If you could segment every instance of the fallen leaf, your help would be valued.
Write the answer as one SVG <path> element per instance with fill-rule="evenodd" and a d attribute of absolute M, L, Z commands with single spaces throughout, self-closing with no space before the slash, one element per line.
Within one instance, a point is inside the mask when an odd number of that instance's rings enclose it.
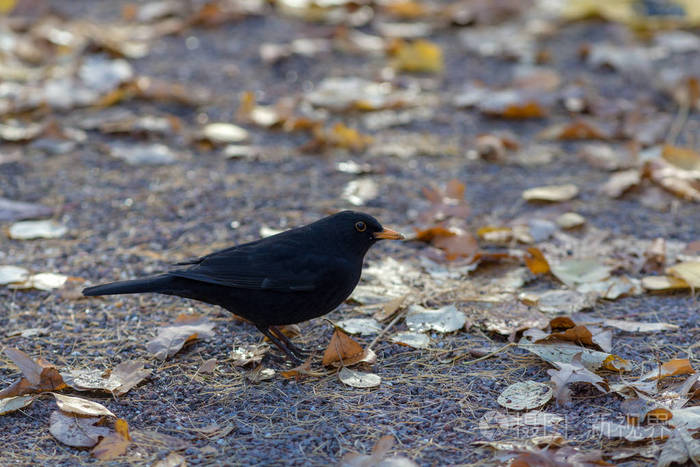
<path fill-rule="evenodd" d="M 0 399 L 0 415 L 4 415 L 18 410 L 28 406 L 33 402 L 34 398 L 28 395 L 20 396 L 8 397 Z"/>
<path fill-rule="evenodd" d="M 15 283 L 20 283 L 25 281 L 29 276 L 29 271 L 24 268 L 8 265 L 0 265 L 0 285 Z"/>
<path fill-rule="evenodd" d="M 538 187 L 525 190 L 522 194 L 522 198 L 527 201 L 537 201 L 558 202 L 571 200 L 578 195 L 579 191 L 578 186 L 571 184 L 564 185 L 555 185 Z"/>
<path fill-rule="evenodd" d="M 246 377 L 251 383 L 256 384 L 262 381 L 269 380 L 273 378 L 276 373 L 274 369 L 269 368 L 265 368 L 261 365 L 258 365 L 257 367 L 246 374 Z"/>
<path fill-rule="evenodd" d="M 144 362 L 139 360 L 133 360 L 120 363 L 113 370 L 93 370 L 87 369 L 73 370 L 60 373 L 65 383 L 72 388 L 79 391 L 91 391 L 100 390 L 112 393 L 117 396 L 121 396 L 137 385 L 151 374 L 151 370 L 144 369 Z"/>
<path fill-rule="evenodd" d="M 340 381 L 349 386 L 360 388 L 370 388 L 379 386 L 381 383 L 381 377 L 373 373 L 368 373 L 356 371 L 343 366 L 340 370 L 338 374 Z"/>
<path fill-rule="evenodd" d="M 164 458 L 152 464 L 152 467 L 187 467 L 187 463 L 185 458 L 176 452 L 171 452 Z"/>
<path fill-rule="evenodd" d="M 5 348 L 4 351 L 8 358 L 19 368 L 22 373 L 22 378 L 9 387 L 0 392 L 0 398 L 58 390 L 65 388 L 66 386 L 56 368 L 41 358 L 36 361 L 32 360 L 28 355 L 17 349 L 9 348 Z"/>
<path fill-rule="evenodd" d="M 700 153 L 688 148 L 677 147 L 667 144 L 662 147 L 662 156 L 665 160 L 679 168 L 688 171 L 700 171 Z"/>
<path fill-rule="evenodd" d="M 676 408 L 670 410 L 671 417 L 667 424 L 677 428 L 682 427 L 682 428 L 694 431 L 700 429 L 700 406 L 691 406 L 693 407 Z"/>
<path fill-rule="evenodd" d="M 163 144 L 157 143 L 151 143 L 147 144 L 141 143 L 130 143 L 116 142 L 108 146 L 109 155 L 122 160 L 133 166 L 150 165 L 165 165 L 175 163 L 178 159 L 177 154 L 169 147 Z"/>
<path fill-rule="evenodd" d="M 513 410 L 529 410 L 540 407 L 547 403 L 552 398 L 553 392 L 548 385 L 534 381 L 525 381 L 512 384 L 505 389 L 498 397 L 497 402 L 504 407 Z"/>
<path fill-rule="evenodd" d="M 239 143 L 247 140 L 249 137 L 248 131 L 243 128 L 233 124 L 220 122 L 218 123 L 211 123 L 203 127 L 200 133 L 199 138 L 210 142 L 214 144 L 218 144 Z"/>
<path fill-rule="evenodd" d="M 570 390 L 567 386 L 573 383 L 583 382 L 590 383 L 600 391 L 604 393 L 608 393 L 607 384 L 604 379 L 584 367 L 581 361 L 581 355 L 577 354 L 572 359 L 571 363 L 551 362 L 557 369 L 546 370 L 555 386 L 555 396 L 559 404 L 567 404 L 570 400 Z"/>
<path fill-rule="evenodd" d="M 49 239 L 62 237 L 68 230 L 65 226 L 51 220 L 40 220 L 36 221 L 26 221 L 18 222 L 10 226 L 9 233 L 10 238 L 19 240 L 40 239 L 38 238 Z"/>
<path fill-rule="evenodd" d="M 589 349 L 579 346 L 565 343 L 545 344 L 533 344 L 528 338 L 522 338 L 519 343 L 518 346 L 537 355 L 544 360 L 550 363 L 571 363 L 576 355 L 581 354 L 581 364 L 586 368 L 592 371 L 604 368 L 613 371 L 628 371 L 633 368 L 630 362 L 614 354 Z"/>
<path fill-rule="evenodd" d="M 591 427 L 591 430 L 607 438 L 623 438 L 630 442 L 634 442 L 657 439 L 665 439 L 671 435 L 672 430 L 663 425 L 638 426 L 618 424 L 613 422 L 603 422 L 595 422 Z"/>
<path fill-rule="evenodd" d="M 432 330 L 443 333 L 453 332 L 463 328 L 466 322 L 466 316 L 453 305 L 449 305 L 436 310 L 426 309 L 418 305 L 411 305 L 405 319 L 406 324 L 410 330 L 420 332 Z"/>
<path fill-rule="evenodd" d="M 430 338 L 426 334 L 415 332 L 399 332 L 391 337 L 391 342 L 419 349 L 425 349 L 429 347 L 430 342 Z"/>
<path fill-rule="evenodd" d="M 37 204 L 12 200 L 0 197 L 0 222 L 14 221 L 51 216 L 54 212 L 51 208 Z"/>
<path fill-rule="evenodd" d="M 9 284 L 7 288 L 16 289 L 30 289 L 30 288 L 47 291 L 62 287 L 68 279 L 68 276 L 55 273 L 38 273 L 30 276 L 23 282 Z"/>
<path fill-rule="evenodd" d="M 355 341 L 339 328 L 336 327 L 330 342 L 324 354 L 322 361 L 323 366 L 327 366 L 335 362 L 343 362 L 343 364 L 348 364 L 347 362 L 356 360 L 364 354 L 364 350 L 360 344 Z"/>
<path fill-rule="evenodd" d="M 687 464 L 689 460 L 696 465 L 700 460 L 700 444 L 692 435 L 688 430 L 682 428 L 680 429 L 677 428 L 671 432 L 668 440 L 664 443 L 663 448 L 657 460 L 657 467 L 667 467 L 675 463 L 679 465 L 683 465 Z"/>
<path fill-rule="evenodd" d="M 112 412 L 100 404 L 86 399 L 53 393 L 59 408 L 62 412 L 75 414 L 76 415 L 92 417 L 105 416 L 117 417 Z"/>
<path fill-rule="evenodd" d="M 630 169 L 613 173 L 605 184 L 601 188 L 602 192 L 612 198 L 617 198 L 619 197 L 631 188 L 639 185 L 641 181 L 641 174 L 639 169 Z"/>
<path fill-rule="evenodd" d="M 534 247 L 531 247 L 526 250 L 528 254 L 524 256 L 524 260 L 527 266 L 532 273 L 536 275 L 549 273 L 550 267 L 547 261 L 542 253 L 539 249 Z"/>
<path fill-rule="evenodd" d="M 108 461 L 113 460 L 125 453 L 131 441 L 131 437 L 129 433 L 128 423 L 122 419 L 116 419 L 114 427 L 114 431 L 102 438 L 98 444 L 91 451 L 94 457 L 102 461 Z"/>
<path fill-rule="evenodd" d="M 599 127 L 595 123 L 588 121 L 579 119 L 567 124 L 556 124 L 546 129 L 539 133 L 538 138 L 549 140 L 590 140 L 594 139 L 603 140 L 608 140 L 612 137 L 609 132 Z"/>
<path fill-rule="evenodd" d="M 213 329 L 215 325 L 206 318 L 199 315 L 188 315 L 180 314 L 173 325 L 158 328 L 158 335 L 146 344 L 146 349 L 158 359 L 165 359 L 174 355 L 181 350 L 184 345 L 197 339 L 211 337 L 214 335 Z"/>
<path fill-rule="evenodd" d="M 584 217 L 577 213 L 573 212 L 567 212 L 557 217 L 556 222 L 561 228 L 566 229 L 573 229 L 581 226 L 585 224 L 586 220 Z"/>
<path fill-rule="evenodd" d="M 258 366 L 271 347 L 266 344 L 257 345 L 255 344 L 245 344 L 243 345 L 234 347 L 231 352 L 230 357 L 234 366 L 246 366 L 252 364 Z"/>
<path fill-rule="evenodd" d="M 408 295 L 404 295 L 393 299 L 383 304 L 381 309 L 375 312 L 373 316 L 375 320 L 380 321 L 384 321 L 392 317 L 402 306 L 407 296 Z"/>
<path fill-rule="evenodd" d="M 577 291 L 565 290 L 551 290 L 543 293 L 537 297 L 536 305 L 539 310 L 545 313 L 554 314 L 571 314 L 586 309 L 592 308 L 595 304 L 595 298 L 587 294 L 583 294 Z"/>
<path fill-rule="evenodd" d="M 393 67 L 400 71 L 430 73 L 438 73 L 442 71 L 444 67 L 443 55 L 440 47 L 436 44 L 425 40 L 420 39 L 412 42 L 399 41 L 393 50 L 394 58 L 392 62 Z"/>
<path fill-rule="evenodd" d="M 74 415 L 62 413 L 59 409 L 51 413 L 49 431 L 57 440 L 64 444 L 75 447 L 92 447 L 96 445 L 101 437 L 106 437 L 112 432 L 109 428 L 95 425 L 101 421 L 101 417 L 79 417 Z"/>
<path fill-rule="evenodd" d="M 691 288 L 689 284 L 683 280 L 670 276 L 648 276 L 641 279 L 642 288 L 652 291 L 668 291 L 688 289 Z"/>
<path fill-rule="evenodd" d="M 217 366 L 217 362 L 216 358 L 212 358 L 207 360 L 202 363 L 197 371 L 198 374 L 213 374 Z"/>
<path fill-rule="evenodd" d="M 648 380 L 659 380 L 671 376 L 694 374 L 695 372 L 688 359 L 673 359 L 650 371 L 639 379 L 643 381 Z"/>
<path fill-rule="evenodd" d="M 569 287 L 574 287 L 578 284 L 601 281 L 608 278 L 610 274 L 610 269 L 602 264 L 597 260 L 593 258 L 587 258 L 585 259 L 566 259 L 554 264 L 550 264 L 552 274 Z"/>
<path fill-rule="evenodd" d="M 400 91 L 388 82 L 375 82 L 356 77 L 331 77 L 323 80 L 311 91 L 304 96 L 314 106 L 327 108 L 334 111 L 343 111 L 355 109 L 362 110 L 375 110 L 396 108 L 404 106 L 409 102 L 415 100 L 415 95 L 410 92 Z"/>
<path fill-rule="evenodd" d="M 698 171 L 689 171 L 681 169 L 659 158 L 654 158 L 645 162 L 643 170 L 645 176 L 660 187 L 676 196 L 689 201 L 700 202 L 700 176 Z"/>
<path fill-rule="evenodd" d="M 605 326 L 617 328 L 626 332 L 637 333 L 642 333 L 677 330 L 679 326 L 667 323 L 662 323 L 640 322 L 626 320 L 606 319 L 601 322 Z"/>
<path fill-rule="evenodd" d="M 700 261 L 689 261 L 685 262 L 679 263 L 667 269 L 667 274 L 682 280 L 688 284 L 691 288 L 700 289 Z"/>
<path fill-rule="evenodd" d="M 370 335 L 379 333 L 382 329 L 379 323 L 374 318 L 351 318 L 337 322 L 336 325 L 348 333 L 351 334 Z"/>

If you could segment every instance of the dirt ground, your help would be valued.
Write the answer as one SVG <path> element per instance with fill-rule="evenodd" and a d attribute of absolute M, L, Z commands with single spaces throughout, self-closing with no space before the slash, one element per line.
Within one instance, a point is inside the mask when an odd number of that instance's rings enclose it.
<path fill-rule="evenodd" d="M 377 130 L 364 129 L 361 112 L 331 114 L 329 122 L 342 121 L 385 142 L 426 147 L 406 158 L 336 149 L 302 152 L 308 133 L 274 131 L 243 124 L 262 153 L 254 158 L 225 158 L 220 148 L 209 149 L 180 135 L 116 135 L 88 129 L 87 139 L 66 152 L 48 151 L 37 145 L 2 143 L 2 152 L 21 151 L 20 159 L 0 164 L 0 197 L 48 205 L 69 233 L 57 239 L 15 240 L 0 233 L 0 262 L 40 272 L 57 272 L 82 280 L 74 287 L 142 276 L 167 269 L 172 263 L 259 237 L 262 226 L 279 229 L 308 223 L 336 210 L 351 208 L 370 212 L 385 225 L 410 234 L 418 227 L 417 214 L 429 205 L 420 189 L 457 179 L 466 186 L 470 229 L 518 218 L 536 217 L 552 207 L 523 201 L 520 193 L 533 186 L 575 183 L 580 196 L 555 208 L 584 215 L 588 227 L 642 240 L 697 241 L 700 224 L 699 204 L 669 195 L 663 208 L 642 202 L 642 187 L 613 200 L 599 191 L 610 174 L 577 156 L 582 142 L 555 142 L 561 155 L 541 165 L 509 164 L 465 156 L 479 134 L 510 130 L 524 146 L 546 127 L 570 119 L 560 108 L 545 118 L 514 120 L 487 116 L 474 109 L 456 109 L 450 102 L 473 79 L 495 86 L 507 84 L 517 63 L 498 57 L 482 57 L 466 49 L 460 36 L 463 27 L 436 28 L 428 38 L 444 51 L 444 71 L 436 75 L 397 75 L 394 80 L 403 85 L 418 85 L 439 97 L 430 119 Z M 0 286 L 0 319 L 3 346 L 19 348 L 35 358 L 41 356 L 60 368 L 110 368 L 127 359 L 145 359 L 153 375 L 121 398 L 87 393 L 129 423 L 135 442 L 113 465 L 150 465 L 176 450 L 192 465 L 334 465 L 348 452 L 367 453 L 383 434 L 396 437 L 394 451 L 423 465 L 467 465 L 498 464 L 492 449 L 472 444 L 488 437 L 478 424 L 489 411 L 501 409 L 496 399 L 507 385 L 523 380 L 548 381 L 549 364 L 514 346 L 476 363 L 470 350 L 495 350 L 508 343 L 508 338 L 482 325 L 489 308 L 478 307 L 454 294 L 415 289 L 415 300 L 434 308 L 453 303 L 467 315 L 468 329 L 445 335 L 431 333 L 431 348 L 423 350 L 395 344 L 383 337 L 374 347 L 378 362 L 365 368 L 381 376 L 381 386 L 369 390 L 344 386 L 335 374 L 294 380 L 279 376 L 253 384 L 248 377 L 251 369 L 233 366 L 229 355 L 234 346 L 261 342 L 259 331 L 216 307 L 172 297 L 141 295 L 87 299 L 55 291 L 17 290 Z M 214 121 L 236 122 L 241 92 L 254 91 L 259 102 L 269 103 L 307 91 L 328 76 L 357 76 L 374 80 L 383 76 L 386 60 L 334 51 L 313 57 L 294 55 L 271 65 L 261 60 L 258 49 L 263 42 L 284 43 L 300 37 L 329 37 L 333 27 L 284 16 L 271 8 L 263 15 L 251 15 L 210 28 L 198 27 L 156 39 L 148 56 L 129 60 L 136 73 L 209 89 L 216 98 L 199 106 L 133 99 L 106 110 L 125 109 L 137 115 L 175 115 L 187 129 Z M 675 324 L 680 330 L 653 334 L 614 332 L 612 353 L 647 367 L 674 358 L 688 358 L 695 368 L 700 368 L 698 301 L 687 291 L 597 301 L 588 316 Z M 609 102 L 646 100 L 661 114 L 676 117 L 676 105 L 643 77 L 587 64 L 579 58 L 581 44 L 627 41 L 623 26 L 598 20 L 569 23 L 537 44 L 551 56 L 549 64 L 566 83 L 583 82 Z M 46 394 L 28 408 L 0 417 L 3 465 L 71 465 L 97 463 L 89 451 L 65 446 L 50 436 L 47 419 L 56 406 Z M 626 443 L 597 437 L 589 429 L 594 420 L 624 420 L 621 396 L 580 385 L 566 407 L 550 402 L 544 410 L 566 418 L 556 429 L 573 447 L 613 452 Z M 193 343 L 168 360 L 156 360 L 143 344 L 180 313 L 200 313 L 216 323 L 215 337 Z M 130 165 L 108 153 L 115 141 L 163 142 L 179 153 L 176 163 L 161 165 Z M 343 188 L 358 176 L 337 170 L 336 163 L 350 160 L 369 164 L 379 193 L 358 208 L 343 198 Z M 116 22 L 122 14 L 122 2 L 71 1 L 50 3 L 66 17 Z M 426 243 L 409 241 L 379 244 L 365 258 L 369 266 L 388 257 L 420 268 Z M 333 331 L 326 320 L 303 323 L 297 342 L 315 351 L 315 369 Z M 700 50 L 661 59 L 655 66 L 700 74 Z M 51 112 L 62 127 L 78 126 L 89 116 L 105 110 L 89 107 Z M 462 281 L 503 277 L 514 265 L 507 262 L 481 266 Z M 691 109 L 677 141 L 697 147 L 700 117 Z M 534 292 L 562 287 L 555 278 L 530 276 L 521 290 Z M 362 306 L 350 301 L 326 317 L 331 320 L 367 316 Z M 5 387 L 17 378 L 17 369 L 4 354 L 0 359 L 0 386 Z M 263 366 L 281 371 L 290 367 L 275 349 L 263 359 Z M 218 362 L 214 374 L 199 374 L 200 365 L 211 358 Z M 529 438 L 533 432 L 504 431 L 498 439 Z M 31 328 L 49 328 L 44 335 L 23 337 L 15 332 Z M 646 465 L 652 461 L 638 456 L 623 460 L 624 465 Z M 374 336 L 358 336 L 359 343 L 368 344 Z M 401 320 L 392 331 L 407 329 Z"/>

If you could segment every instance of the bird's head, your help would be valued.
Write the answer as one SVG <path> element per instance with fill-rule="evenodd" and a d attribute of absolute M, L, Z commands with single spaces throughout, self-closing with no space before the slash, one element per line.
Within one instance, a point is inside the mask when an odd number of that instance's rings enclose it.
<path fill-rule="evenodd" d="M 353 211 L 342 211 L 325 219 L 333 225 L 337 237 L 344 247 L 352 251 L 363 255 L 373 244 L 380 240 L 386 239 L 395 240 L 404 239 L 403 235 L 393 230 L 384 228 L 375 218 L 370 215 L 364 213 Z"/>

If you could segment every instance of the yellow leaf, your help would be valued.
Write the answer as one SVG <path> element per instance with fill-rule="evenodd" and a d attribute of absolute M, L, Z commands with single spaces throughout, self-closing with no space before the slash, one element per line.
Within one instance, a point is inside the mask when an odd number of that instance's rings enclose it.
<path fill-rule="evenodd" d="M 16 0 L 0 0 L 0 14 L 6 14 L 12 11 L 16 5 Z"/>
<path fill-rule="evenodd" d="M 431 42 L 423 40 L 418 40 L 412 43 L 404 42 L 400 43 L 396 49 L 395 56 L 394 67 L 401 71 L 434 73 L 441 72 L 444 66 L 442 50 L 439 46 Z"/>
<path fill-rule="evenodd" d="M 700 261 L 688 261 L 676 265 L 667 269 L 667 273 L 686 282 L 689 285 L 694 288 L 700 288 Z"/>

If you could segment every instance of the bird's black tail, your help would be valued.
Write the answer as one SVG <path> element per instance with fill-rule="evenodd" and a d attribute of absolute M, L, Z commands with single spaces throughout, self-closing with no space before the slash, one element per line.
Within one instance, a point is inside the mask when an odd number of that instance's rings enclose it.
<path fill-rule="evenodd" d="M 83 295 L 88 296 L 110 295 L 119 294 L 143 293 L 147 292 L 158 293 L 167 293 L 172 283 L 173 277 L 167 274 L 156 276 L 141 279 L 120 281 L 104 284 L 86 288 L 82 291 Z"/>

